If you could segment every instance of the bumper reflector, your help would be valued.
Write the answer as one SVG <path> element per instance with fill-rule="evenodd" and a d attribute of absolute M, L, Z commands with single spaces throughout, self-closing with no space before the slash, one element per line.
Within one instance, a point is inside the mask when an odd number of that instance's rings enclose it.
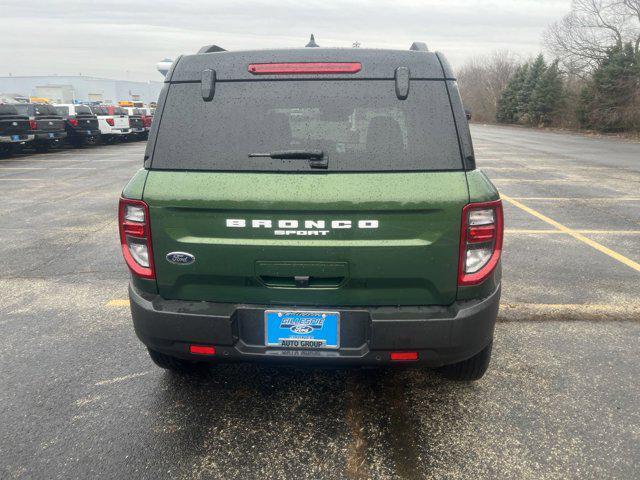
<path fill-rule="evenodd" d="M 390 357 L 391 361 L 417 361 L 418 359 L 418 352 L 412 351 L 414 352 L 391 352 Z"/>
<path fill-rule="evenodd" d="M 198 345 L 190 345 L 189 350 L 191 354 L 204 355 L 215 355 L 216 351 L 214 346 Z"/>

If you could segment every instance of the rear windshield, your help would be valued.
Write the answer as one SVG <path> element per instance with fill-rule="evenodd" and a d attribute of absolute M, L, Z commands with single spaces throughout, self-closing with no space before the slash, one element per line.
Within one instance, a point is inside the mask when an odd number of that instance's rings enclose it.
<path fill-rule="evenodd" d="M 75 108 L 76 114 L 91 114 L 91 109 L 90 111 L 89 107 L 82 105 L 76 105 Z"/>
<path fill-rule="evenodd" d="M 35 104 L 34 107 L 36 116 L 40 116 L 59 115 L 55 108 L 51 105 L 43 104 Z"/>
<path fill-rule="evenodd" d="M 69 114 L 69 107 L 63 106 L 56 106 L 55 109 L 58 114 L 61 115 L 65 116 Z"/>
<path fill-rule="evenodd" d="M 6 105 L 0 104 L 0 115 L 17 115 L 17 111 L 15 107 L 10 105 Z"/>
<path fill-rule="evenodd" d="M 108 107 L 102 106 L 94 106 L 93 108 L 92 106 L 93 113 L 97 115 L 109 115 L 108 111 Z"/>
<path fill-rule="evenodd" d="M 394 80 L 351 81 L 347 80 L 319 81 L 296 81 L 217 82 L 213 101 L 203 102 L 200 83 L 172 84 L 169 89 L 150 168 L 159 169 L 244 171 L 313 171 L 308 160 L 274 159 L 266 157 L 249 157 L 250 154 L 289 150 L 322 151 L 327 162 L 329 171 L 377 171 L 462 170 L 462 164 L 452 112 L 444 82 L 415 80 L 411 82 L 410 93 L 406 100 L 397 99 Z"/>
<path fill-rule="evenodd" d="M 124 109 L 120 107 L 113 107 L 113 115 L 126 115 L 126 113 Z"/>
<path fill-rule="evenodd" d="M 16 104 L 18 105 L 14 105 L 14 107 L 18 112 L 21 115 L 27 116 L 31 116 L 33 110 L 33 106 L 30 104 Z"/>

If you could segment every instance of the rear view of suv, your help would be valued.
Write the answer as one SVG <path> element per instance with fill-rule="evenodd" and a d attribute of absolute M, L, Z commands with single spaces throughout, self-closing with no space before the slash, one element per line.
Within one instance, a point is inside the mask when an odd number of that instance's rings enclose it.
<path fill-rule="evenodd" d="M 43 103 L 32 103 L 24 104 L 23 103 L 13 105 L 20 115 L 27 116 L 29 120 L 30 130 L 29 134 L 34 136 L 34 140 L 32 144 L 37 151 L 42 152 L 48 151 L 51 147 L 58 146 L 66 138 L 67 134 L 65 130 L 65 122 L 52 105 Z"/>
<path fill-rule="evenodd" d="M 0 103 L 0 156 L 6 156 L 11 154 L 16 150 L 16 146 L 20 146 L 33 140 L 34 136 L 30 131 L 29 118 L 18 114 L 15 106 Z"/>
<path fill-rule="evenodd" d="M 77 147 L 95 144 L 100 137 L 100 131 L 97 118 L 88 106 L 72 104 L 56 104 L 54 107 L 58 113 L 65 119 L 65 126 L 69 143 Z"/>
<path fill-rule="evenodd" d="M 409 51 L 317 48 L 228 53 L 214 46 L 175 61 L 165 80 L 145 156 L 144 165 L 123 190 L 119 211 L 122 251 L 131 272 L 130 301 L 135 331 L 158 366 L 174 370 L 192 370 L 201 362 L 250 361 L 354 365 L 415 364 L 436 369 L 449 378 L 472 380 L 482 377 L 489 363 L 500 294 L 503 217 L 498 192 L 483 173 L 476 170 L 468 124 L 452 71 L 441 54 L 429 52 L 423 44 L 414 44 Z"/>

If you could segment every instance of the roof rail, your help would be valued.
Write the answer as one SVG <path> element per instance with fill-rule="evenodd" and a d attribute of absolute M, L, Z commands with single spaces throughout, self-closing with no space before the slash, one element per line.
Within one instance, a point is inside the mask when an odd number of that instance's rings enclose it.
<path fill-rule="evenodd" d="M 410 50 L 415 51 L 422 51 L 427 52 L 429 51 L 427 46 L 425 42 L 413 42 L 410 48 Z"/>
<path fill-rule="evenodd" d="M 199 51 L 196 53 L 200 54 L 218 52 L 226 51 L 226 50 L 219 46 L 215 45 L 206 45 L 202 47 L 201 47 Z"/>

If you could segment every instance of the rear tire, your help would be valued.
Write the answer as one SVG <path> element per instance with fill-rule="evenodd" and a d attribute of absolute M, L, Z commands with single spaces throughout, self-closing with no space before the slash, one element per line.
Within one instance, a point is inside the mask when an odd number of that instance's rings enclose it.
<path fill-rule="evenodd" d="M 85 142 L 85 146 L 89 146 L 89 147 L 98 145 L 99 143 L 99 138 L 96 136 L 90 136 L 86 138 Z"/>
<path fill-rule="evenodd" d="M 16 148 L 14 144 L 10 143 L 4 143 L 0 144 L 0 157 L 8 157 L 16 153 Z"/>
<path fill-rule="evenodd" d="M 184 373 L 192 373 L 199 370 L 200 366 L 198 363 L 192 362 L 167 355 L 148 348 L 148 353 L 152 360 L 158 367 L 175 372 Z"/>
<path fill-rule="evenodd" d="M 492 349 L 492 342 L 481 351 L 469 359 L 453 364 L 440 367 L 435 370 L 446 378 L 459 381 L 473 381 L 478 380 L 483 377 L 488 368 L 490 362 Z"/>

